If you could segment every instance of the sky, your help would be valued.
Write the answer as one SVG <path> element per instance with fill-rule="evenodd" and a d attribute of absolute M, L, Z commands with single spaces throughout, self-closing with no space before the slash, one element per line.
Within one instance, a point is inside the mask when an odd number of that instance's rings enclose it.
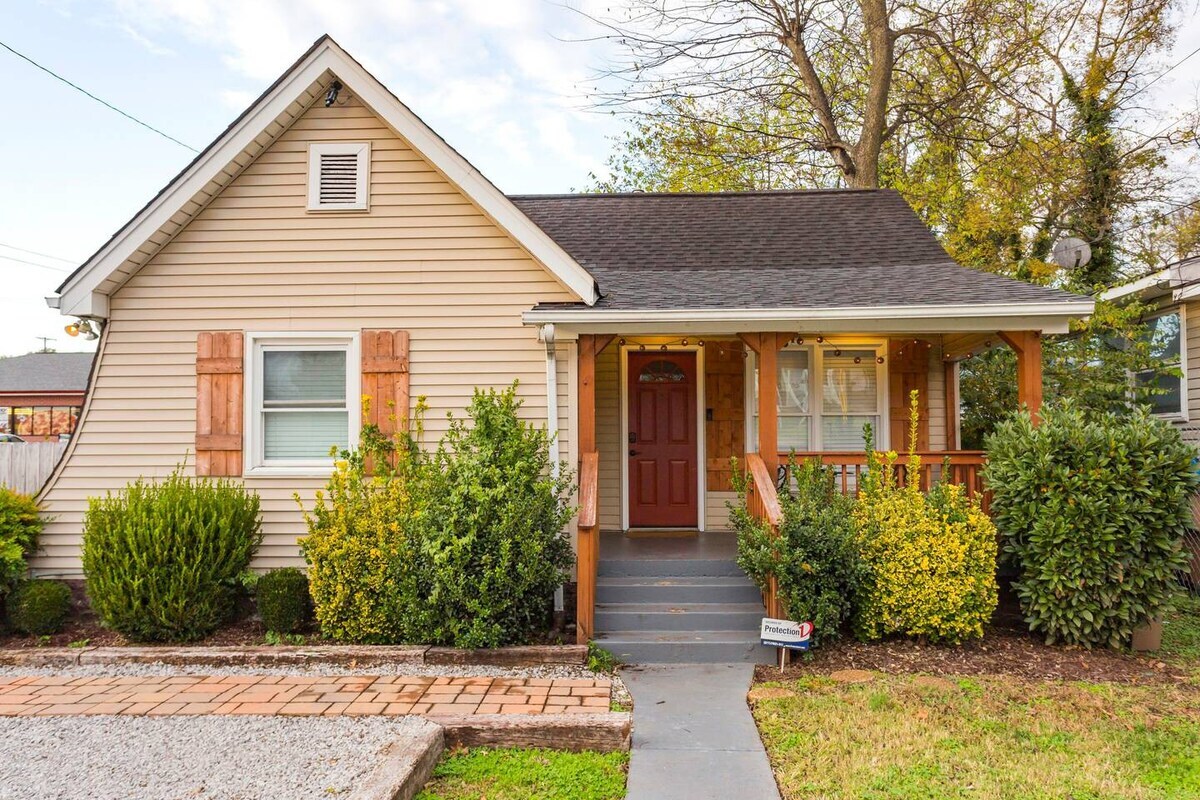
<path fill-rule="evenodd" d="M 571 7 L 601 13 L 621 0 L 0 0 L 0 40 L 78 85 L 192 147 L 201 149 L 326 31 L 502 190 L 511 193 L 564 192 L 588 186 L 590 173 L 601 174 L 622 120 L 589 109 L 588 94 L 611 53 L 606 43 L 583 41 L 599 31 Z M 44 336 L 55 350 L 86 350 L 94 344 L 64 334 L 66 319 L 45 306 L 44 298 L 192 159 L 195 152 L 158 136 L 0 49 L 0 143 L 6 156 L 0 180 L 0 356 L 42 349 Z M 1149 105 L 1161 109 L 1193 101 L 1200 89 L 1200 58 L 1198 54 L 1155 85 Z M 1200 46 L 1200 20 L 1193 5 L 1175 42 L 1171 63 Z M 1150 112 L 1142 123 L 1152 128 L 1159 120 Z"/>

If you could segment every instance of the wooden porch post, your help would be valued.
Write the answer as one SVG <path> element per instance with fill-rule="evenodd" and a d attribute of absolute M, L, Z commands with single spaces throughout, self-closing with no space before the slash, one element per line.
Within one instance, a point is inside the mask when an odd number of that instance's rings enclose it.
<path fill-rule="evenodd" d="M 779 463 L 778 454 L 777 382 L 777 351 L 785 346 L 791 335 L 784 333 L 752 333 L 739 335 L 743 342 L 755 352 L 758 358 L 758 452 L 771 475 L 775 474 Z"/>
<path fill-rule="evenodd" d="M 999 332 L 1000 337 L 1013 349 L 1017 357 L 1018 403 L 1026 407 L 1036 425 L 1037 424 L 1043 396 L 1042 373 L 1042 351 L 1039 331 Z"/>
<path fill-rule="evenodd" d="M 598 489 L 598 460 L 596 434 L 595 362 L 598 355 L 613 339 L 613 335 L 581 334 L 578 339 L 578 429 L 580 461 L 579 479 L 580 483 L 579 499 L 580 503 L 577 545 L 577 643 L 587 643 L 594 635 L 595 585 L 599 554 Z"/>

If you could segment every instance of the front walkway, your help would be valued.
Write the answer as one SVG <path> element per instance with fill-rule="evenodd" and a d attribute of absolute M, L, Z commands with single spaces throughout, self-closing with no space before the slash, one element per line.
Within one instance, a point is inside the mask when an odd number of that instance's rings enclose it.
<path fill-rule="evenodd" d="M 190 675 L 169 677 L 130 677 L 0 676 L 0 716 L 117 715 L 175 716 L 208 715 L 291 715 L 298 716 L 531 714 L 606 713 L 610 707 L 611 681 L 604 679 L 559 679 L 475 677 L 375 676 Z"/>
<path fill-rule="evenodd" d="M 779 800 L 778 789 L 746 699 L 754 668 L 752 664 L 700 664 L 652 666 L 623 670 L 622 678 L 634 699 L 634 725 L 627 800 L 694 800 L 740 798 L 759 800 Z"/>

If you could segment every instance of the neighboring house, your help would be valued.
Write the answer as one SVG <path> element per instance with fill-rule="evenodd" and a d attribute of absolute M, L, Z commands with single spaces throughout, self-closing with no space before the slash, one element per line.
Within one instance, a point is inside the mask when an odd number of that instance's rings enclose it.
<path fill-rule="evenodd" d="M 1005 342 L 1019 350 L 1019 397 L 1035 411 L 1041 401 L 1040 333 L 1066 333 L 1069 320 L 1091 313 L 1092 300 L 956 266 L 900 196 L 890 190 L 726 194 L 505 196 L 340 48 L 323 37 L 210 146 L 60 287 L 55 303 L 63 314 L 103 324 L 97 371 L 77 436 L 41 497 L 49 518 L 36 571 L 77 576 L 82 519 L 88 499 L 143 476 L 164 476 L 187 458 L 199 474 L 237 476 L 262 497 L 264 539 L 256 567 L 302 564 L 296 541 L 305 528 L 293 494 L 310 499 L 330 473 L 329 447 L 357 441 L 361 394 L 372 396 L 371 420 L 390 430 L 392 410 L 411 411 L 417 395 L 428 399 L 424 441 L 432 444 L 446 430 L 446 412 L 462 414 L 476 386 L 504 386 L 519 378 L 526 417 L 555 431 L 560 458 L 582 471 L 584 509 L 598 492 L 600 527 L 725 530 L 731 459 L 757 449 L 771 465 L 787 450 L 820 451 L 840 465 L 861 460 L 863 423 L 872 424 L 879 446 L 903 447 L 909 389 L 922 392 L 920 449 L 978 464 L 978 454 L 942 453 L 957 448 L 956 364 L 971 354 Z M 597 541 L 588 510 L 588 548 Z"/>
<path fill-rule="evenodd" d="M 94 354 L 43 352 L 0 359 L 0 433 L 16 434 L 27 441 L 44 441 L 55 440 L 73 433 L 83 405 Z"/>
<path fill-rule="evenodd" d="M 1180 367 L 1182 377 L 1158 375 L 1150 376 L 1164 392 L 1152 398 L 1152 411 L 1178 426 L 1185 440 L 1200 447 L 1200 257 L 1174 263 L 1159 271 L 1127 284 L 1110 289 L 1102 295 L 1103 299 L 1121 303 L 1135 300 L 1152 307 L 1145 320 L 1153 354 L 1168 365 Z"/>

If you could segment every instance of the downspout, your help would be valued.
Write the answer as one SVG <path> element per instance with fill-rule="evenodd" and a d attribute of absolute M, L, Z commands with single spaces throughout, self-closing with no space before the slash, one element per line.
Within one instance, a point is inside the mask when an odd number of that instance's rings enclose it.
<path fill-rule="evenodd" d="M 546 357 L 547 431 L 551 441 L 550 460 L 550 476 L 556 482 L 560 475 L 560 466 L 561 454 L 559 438 L 559 423 L 557 389 L 557 363 L 555 339 L 555 328 L 553 323 L 547 323 L 540 326 L 539 336 L 545 345 Z M 565 623 L 565 608 L 564 587 L 560 584 L 554 591 L 554 619 L 555 627 L 560 629 Z"/>

